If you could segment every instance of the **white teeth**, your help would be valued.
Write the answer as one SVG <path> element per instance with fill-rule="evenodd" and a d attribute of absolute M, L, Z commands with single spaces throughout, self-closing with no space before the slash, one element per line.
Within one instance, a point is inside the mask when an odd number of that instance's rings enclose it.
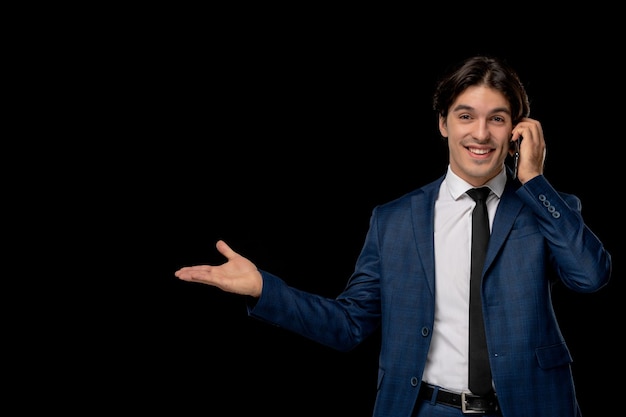
<path fill-rule="evenodd" d="M 480 154 L 480 155 L 488 153 L 490 151 L 487 149 L 478 149 L 470 148 L 469 151 L 475 154 Z"/>

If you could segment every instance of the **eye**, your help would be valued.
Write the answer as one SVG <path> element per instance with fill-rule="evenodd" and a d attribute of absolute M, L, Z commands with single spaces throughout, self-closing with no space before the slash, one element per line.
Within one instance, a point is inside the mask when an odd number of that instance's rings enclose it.
<path fill-rule="evenodd" d="M 472 117 L 468 114 L 460 114 L 459 117 L 461 119 L 466 120 L 471 118 Z"/>
<path fill-rule="evenodd" d="M 497 122 L 504 123 L 506 119 L 504 117 L 500 116 L 495 116 L 491 119 Z"/>

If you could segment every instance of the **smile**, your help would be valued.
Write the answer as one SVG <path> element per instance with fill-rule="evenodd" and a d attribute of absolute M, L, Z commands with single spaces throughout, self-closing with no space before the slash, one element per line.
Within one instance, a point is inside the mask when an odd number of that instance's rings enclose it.
<path fill-rule="evenodd" d="M 483 155 L 488 153 L 492 150 L 490 149 L 485 149 L 471 148 L 467 148 L 471 153 L 479 155 Z"/>

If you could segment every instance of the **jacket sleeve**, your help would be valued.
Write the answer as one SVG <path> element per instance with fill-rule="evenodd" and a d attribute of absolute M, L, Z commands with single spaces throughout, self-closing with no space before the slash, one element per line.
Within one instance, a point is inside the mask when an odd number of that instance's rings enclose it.
<path fill-rule="evenodd" d="M 555 190 L 542 174 L 525 183 L 517 192 L 518 196 L 535 212 L 542 232 L 550 249 L 552 263 L 560 278 L 566 287 L 576 292 L 587 293 L 596 291 L 608 284 L 612 271 L 612 263 L 611 256 L 597 236 L 588 228 L 583 219 L 581 212 L 582 208 L 580 199 L 572 194 L 560 193 Z"/>

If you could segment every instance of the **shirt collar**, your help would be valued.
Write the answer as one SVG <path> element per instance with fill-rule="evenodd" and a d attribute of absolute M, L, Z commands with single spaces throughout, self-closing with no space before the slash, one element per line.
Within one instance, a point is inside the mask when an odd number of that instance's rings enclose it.
<path fill-rule="evenodd" d="M 452 172 L 450 165 L 448 165 L 447 172 L 445 180 L 446 180 L 448 190 L 452 198 L 456 200 L 463 195 L 468 190 L 475 187 L 468 183 Z M 502 169 L 501 172 L 484 185 L 490 188 L 493 193 L 499 198 L 500 198 L 504 190 L 507 178 L 505 169 Z"/>

